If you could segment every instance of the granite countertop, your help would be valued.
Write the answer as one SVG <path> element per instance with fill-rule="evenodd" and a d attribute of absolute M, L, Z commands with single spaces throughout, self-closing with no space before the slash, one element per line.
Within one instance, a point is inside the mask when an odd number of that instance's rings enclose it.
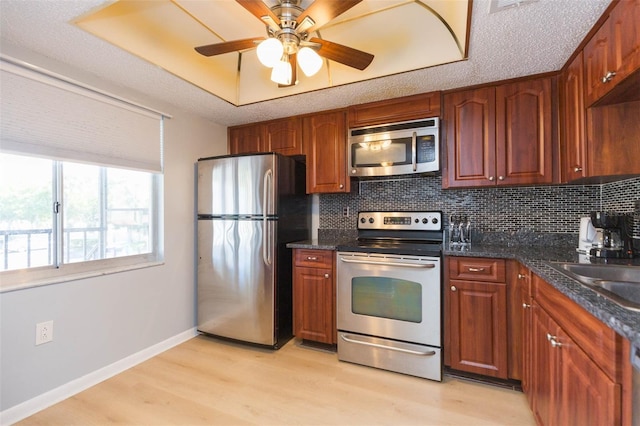
<path fill-rule="evenodd" d="M 551 267 L 550 262 L 579 262 L 579 256 L 574 247 L 554 247 L 529 245 L 525 246 L 515 246 L 480 244 L 476 244 L 463 250 L 446 247 L 443 252 L 444 256 L 459 256 L 516 259 L 554 287 L 618 333 L 640 347 L 640 312 L 625 309 Z M 340 243 L 345 242 L 352 238 L 331 237 L 290 243 L 286 247 L 295 248 L 335 250 Z M 623 261 L 640 267 L 640 259 Z"/>

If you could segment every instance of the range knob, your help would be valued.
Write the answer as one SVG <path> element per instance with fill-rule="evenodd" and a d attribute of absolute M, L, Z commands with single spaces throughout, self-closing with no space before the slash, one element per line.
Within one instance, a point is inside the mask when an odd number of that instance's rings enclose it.
<path fill-rule="evenodd" d="M 369 218 L 368 222 L 371 224 L 375 223 L 374 222 L 374 219 L 373 218 Z"/>
<path fill-rule="evenodd" d="M 437 224 L 438 223 L 438 219 L 434 217 L 432 220 L 433 225 L 434 224 Z"/>
<path fill-rule="evenodd" d="M 428 223 L 428 219 L 427 218 L 423 218 L 422 221 L 423 224 L 427 224 Z"/>
<path fill-rule="evenodd" d="M 361 219 L 360 217 L 360 222 L 364 224 L 366 221 L 366 220 L 363 216 Z"/>

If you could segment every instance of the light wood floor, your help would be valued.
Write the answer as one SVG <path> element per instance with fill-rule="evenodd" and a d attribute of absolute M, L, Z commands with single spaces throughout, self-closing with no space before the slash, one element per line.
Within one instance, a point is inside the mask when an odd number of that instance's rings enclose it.
<path fill-rule="evenodd" d="M 115 424 L 144 425 L 470 425 L 535 425 L 523 393 L 448 377 L 441 383 L 338 361 L 336 354 L 301 346 L 293 340 L 278 351 L 263 350 L 198 336 L 120 374 L 24 420 L 19 425 L 92 425 Z"/>

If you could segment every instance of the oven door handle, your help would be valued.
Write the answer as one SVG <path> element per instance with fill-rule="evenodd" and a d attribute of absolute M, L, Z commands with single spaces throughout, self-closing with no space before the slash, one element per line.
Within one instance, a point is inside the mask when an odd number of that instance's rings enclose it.
<path fill-rule="evenodd" d="M 357 344 L 379 348 L 384 349 L 406 353 L 414 355 L 425 356 L 432 356 L 436 355 L 436 351 L 426 351 L 426 352 L 410 350 L 411 349 L 398 348 L 379 344 L 368 342 L 361 341 L 354 339 L 349 338 L 345 335 L 341 333 L 341 339 L 349 343 Z"/>
<path fill-rule="evenodd" d="M 342 262 L 349 263 L 366 264 L 388 266 L 394 266 L 416 268 L 434 268 L 436 264 L 416 264 L 412 263 L 390 262 L 386 262 L 384 261 L 380 262 L 368 260 L 355 260 L 343 258 L 341 257 L 340 259 Z"/>

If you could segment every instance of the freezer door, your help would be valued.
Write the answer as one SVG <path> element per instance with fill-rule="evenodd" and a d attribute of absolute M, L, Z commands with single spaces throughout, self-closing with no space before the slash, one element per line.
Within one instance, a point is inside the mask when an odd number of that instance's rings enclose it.
<path fill-rule="evenodd" d="M 276 208 L 275 203 L 276 195 L 276 156 L 272 154 L 247 156 L 215 158 L 198 161 L 198 192 L 197 211 L 198 215 L 225 216 L 249 215 L 253 216 L 274 215 Z"/>
<path fill-rule="evenodd" d="M 272 346 L 276 343 L 275 330 L 275 277 L 276 252 L 273 248 L 277 225 L 277 221 L 269 220 L 198 220 L 198 286 L 197 290 L 198 302 L 198 330 L 211 334 L 257 344 Z"/>

